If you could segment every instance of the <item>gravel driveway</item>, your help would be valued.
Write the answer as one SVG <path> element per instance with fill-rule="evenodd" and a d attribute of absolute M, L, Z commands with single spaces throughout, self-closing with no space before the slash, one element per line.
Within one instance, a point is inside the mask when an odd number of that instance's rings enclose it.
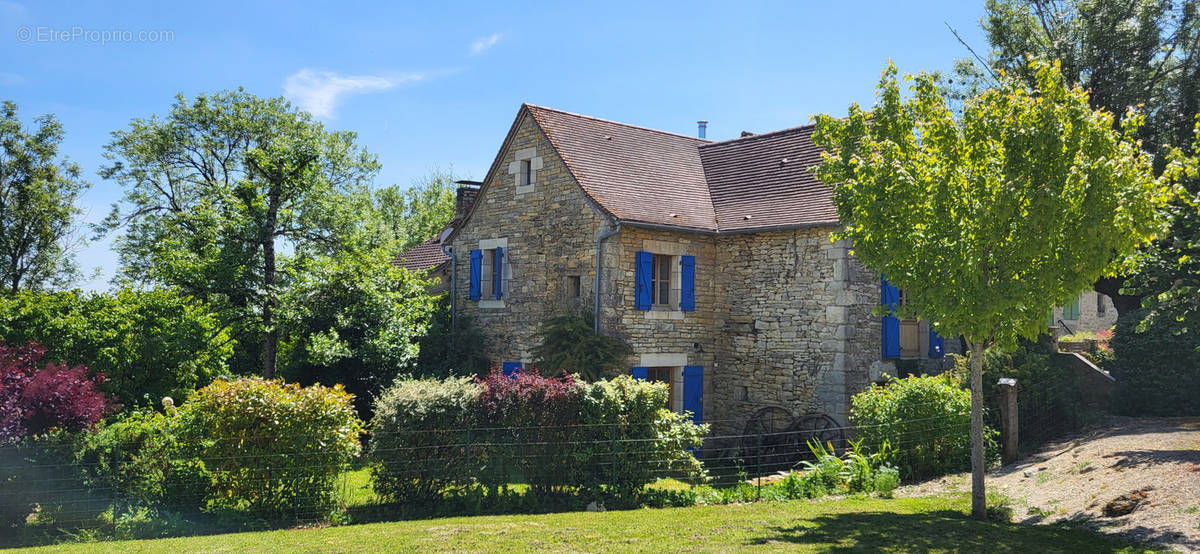
<path fill-rule="evenodd" d="M 1162 418 L 1112 418 L 1069 439 L 1049 444 L 1034 454 L 990 473 L 987 484 L 989 491 L 999 491 L 1013 500 L 1014 519 L 1026 523 L 1072 521 L 1138 541 L 1150 541 L 1182 552 L 1200 552 L 1200 419 Z M 897 493 L 912 496 L 948 491 L 966 491 L 970 488 L 968 475 L 956 475 L 907 487 Z M 1117 516 L 1105 515 L 1105 507 L 1116 498 L 1130 494 L 1125 499 L 1133 502 L 1115 502 L 1109 509 L 1135 507 L 1131 514 Z"/>

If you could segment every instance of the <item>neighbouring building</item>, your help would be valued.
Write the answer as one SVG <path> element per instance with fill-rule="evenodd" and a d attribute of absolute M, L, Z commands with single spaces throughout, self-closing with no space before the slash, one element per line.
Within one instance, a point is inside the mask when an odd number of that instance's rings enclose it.
<path fill-rule="evenodd" d="M 1116 323 L 1118 314 L 1111 300 L 1108 296 L 1089 289 L 1081 293 L 1076 299 L 1064 306 L 1054 308 L 1050 323 L 1052 333 L 1058 336 L 1068 335 L 1073 333 L 1086 332 L 1094 333 L 1111 329 Z"/>
<path fill-rule="evenodd" d="M 839 225 L 829 188 L 815 180 L 809 169 L 821 159 L 809 125 L 718 142 L 523 104 L 481 186 L 473 206 L 440 242 L 454 259 L 449 283 L 455 312 L 471 316 L 486 335 L 488 354 L 496 365 L 512 372 L 530 362 L 538 324 L 562 309 L 580 304 L 595 310 L 600 332 L 622 339 L 633 348 L 627 371 L 636 377 L 668 382 L 674 409 L 688 411 L 720 432 L 735 430 L 756 411 L 771 406 L 795 415 L 822 413 L 844 424 L 850 397 L 901 364 L 941 368 L 945 351 L 957 351 L 959 341 L 939 338 L 925 322 L 872 315 L 879 303 L 903 303 L 904 295 L 858 263 L 845 243 L 830 240 Z"/>
<path fill-rule="evenodd" d="M 429 291 L 433 293 L 448 292 L 452 269 L 451 258 L 443 251 L 443 241 L 462 220 L 473 204 L 479 192 L 479 182 L 462 180 L 457 182 L 455 215 L 445 229 L 437 235 L 401 253 L 394 258 L 393 264 L 403 267 L 411 271 L 428 271 L 428 275 L 437 279 L 436 284 Z"/>

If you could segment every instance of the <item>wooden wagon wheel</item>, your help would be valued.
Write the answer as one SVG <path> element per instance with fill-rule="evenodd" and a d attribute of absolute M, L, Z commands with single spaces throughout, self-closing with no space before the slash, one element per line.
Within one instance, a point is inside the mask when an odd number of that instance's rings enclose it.
<path fill-rule="evenodd" d="M 814 413 L 803 415 L 796 419 L 791 430 L 795 432 L 796 438 L 804 448 L 805 453 L 809 453 L 807 445 L 810 440 L 825 445 L 831 442 L 834 448 L 843 448 L 845 438 L 844 429 L 837 421 L 827 414 Z"/>
<path fill-rule="evenodd" d="M 796 420 L 786 409 L 775 406 L 769 406 L 760 409 L 748 420 L 742 436 L 741 456 L 747 470 L 759 474 L 765 474 L 790 469 L 796 462 L 804 447 L 804 443 L 799 434 L 794 431 Z"/>

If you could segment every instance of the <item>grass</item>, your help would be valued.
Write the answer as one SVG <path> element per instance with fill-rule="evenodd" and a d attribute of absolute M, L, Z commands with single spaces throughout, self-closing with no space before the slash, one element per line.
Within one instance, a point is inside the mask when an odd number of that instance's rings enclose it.
<path fill-rule="evenodd" d="M 976 521 L 966 517 L 967 495 L 892 499 L 847 498 L 818 501 L 765 502 L 724 506 L 529 515 L 463 517 L 305 529 L 269 531 L 155 540 L 59 545 L 52 547 L 56 552 L 162 552 L 199 551 L 214 552 L 432 550 L 436 551 L 513 552 L 532 550 L 605 551 L 713 551 L 752 550 L 928 552 L 961 551 L 1013 552 L 1141 552 L 1145 550 L 1083 530 L 1056 525 L 1027 526 Z"/>

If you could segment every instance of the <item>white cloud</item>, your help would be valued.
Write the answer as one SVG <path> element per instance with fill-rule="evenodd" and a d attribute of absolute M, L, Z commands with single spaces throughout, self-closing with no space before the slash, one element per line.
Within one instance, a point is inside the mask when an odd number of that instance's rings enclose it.
<path fill-rule="evenodd" d="M 471 51 L 470 53 L 472 56 L 477 55 L 489 49 L 496 44 L 497 44 L 502 37 L 502 34 L 498 33 L 491 34 L 492 35 L 475 40 L 471 45 Z"/>
<path fill-rule="evenodd" d="M 332 72 L 314 70 L 305 68 L 288 77 L 283 85 L 286 96 L 305 110 L 318 117 L 331 117 L 344 96 L 352 94 L 373 92 L 385 90 L 410 82 L 423 80 L 427 76 L 418 73 L 383 76 L 384 75 L 359 75 L 345 76 Z"/>

